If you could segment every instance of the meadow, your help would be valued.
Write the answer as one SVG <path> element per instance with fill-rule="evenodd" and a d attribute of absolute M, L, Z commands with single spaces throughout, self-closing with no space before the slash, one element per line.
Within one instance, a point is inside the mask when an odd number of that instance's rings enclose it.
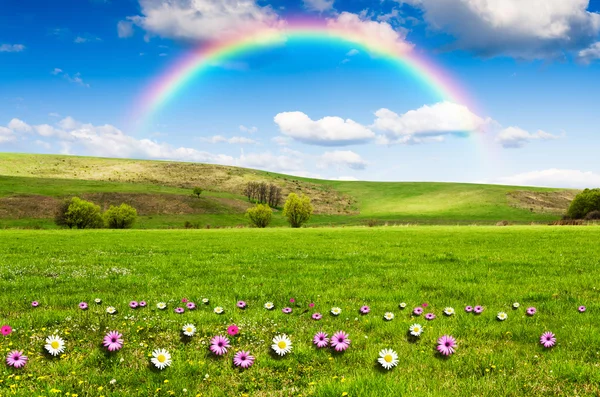
<path fill-rule="evenodd" d="M 597 395 L 600 391 L 600 336 L 598 284 L 600 277 L 600 228 L 592 226 L 575 228 L 539 226 L 497 227 L 422 226 L 369 228 L 198 230 L 141 230 L 41 231 L 5 230 L 0 232 L 0 323 L 12 326 L 12 334 L 0 337 L 0 351 L 23 350 L 30 360 L 22 370 L 0 365 L 0 395 L 35 396 L 413 396 L 483 395 L 498 396 Z M 313 347 L 312 338 L 317 331 L 326 331 L 330 336 L 339 329 L 348 333 L 352 344 L 343 354 Z M 236 324 L 241 333 L 231 338 L 232 350 L 218 358 L 207 349 L 211 337 L 225 334 L 229 325 Z M 54 359 L 43 352 L 44 338 L 55 333 L 66 340 L 66 353 Z M 457 338 L 457 353 L 445 359 L 435 352 L 435 341 L 445 333 Z M 100 342 L 110 329 L 122 333 L 126 344 L 120 351 L 109 354 Z M 291 337 L 294 349 L 282 358 L 271 352 L 271 338 L 284 333 Z M 169 350 L 173 364 L 160 372 L 151 365 L 149 355 L 158 347 Z M 392 348 L 399 354 L 398 366 L 386 372 L 377 362 L 380 349 Z M 257 359 L 246 371 L 232 366 L 232 356 L 239 349 L 249 350 Z M 547 350 L 538 341 L 545 331 L 556 333 L 557 345 Z M 412 309 L 423 305 L 438 317 L 431 321 L 412 315 Z M 184 298 L 196 303 L 198 308 L 177 315 L 174 310 Z M 424 326 L 424 333 L 417 339 L 408 337 L 408 327 L 415 322 Z M 191 322 L 198 330 L 188 341 L 181 336 L 181 327 Z M 485 310 L 479 316 L 463 311 L 466 305 L 482 305 Z M 128 308 L 131 300 L 149 302 L 146 308 Z M 524 314 L 527 307 L 537 307 L 537 313 L 531 317 Z M 450 305 L 457 313 L 446 317 L 442 311 Z M 329 314 L 333 306 L 343 309 L 339 317 Z M 501 310 L 509 315 L 504 322 L 495 318 Z M 314 311 L 324 314 L 319 322 L 310 318 Z M 235 307 L 239 299 L 248 302 L 245 310 Z M 362 305 L 370 306 L 370 314 L 358 314 Z M 383 320 L 385 311 L 396 314 L 392 321 Z M 262 306 L 270 300 L 276 306 L 271 312 Z M 219 305 L 226 311 L 218 316 L 212 310 Z M 157 302 L 167 302 L 164 312 L 156 308 Z M 113 316 L 105 311 L 109 305 L 118 309 Z M 90 304 L 87 310 L 78 309 L 80 301 Z M 281 312 L 286 305 L 294 309 L 289 315 Z M 577 312 L 580 305 L 588 307 L 585 313 Z"/>

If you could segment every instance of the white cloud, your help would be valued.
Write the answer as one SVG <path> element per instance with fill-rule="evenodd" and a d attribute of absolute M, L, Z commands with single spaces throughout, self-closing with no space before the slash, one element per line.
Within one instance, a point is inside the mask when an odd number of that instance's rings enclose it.
<path fill-rule="evenodd" d="M 258 128 L 254 126 L 250 127 L 247 127 L 243 125 L 240 125 L 239 127 L 240 131 L 245 132 L 251 134 L 258 132 Z"/>
<path fill-rule="evenodd" d="M 50 117 L 54 117 L 56 118 L 60 117 L 60 114 L 53 112 L 48 114 Z"/>
<path fill-rule="evenodd" d="M 587 64 L 592 62 L 592 61 L 600 59 L 600 42 L 596 42 L 592 44 L 587 48 L 579 51 L 578 55 L 578 59 L 582 62 Z"/>
<path fill-rule="evenodd" d="M 291 142 L 291 138 L 282 136 L 276 136 L 271 139 L 274 143 L 280 146 L 288 146 Z"/>
<path fill-rule="evenodd" d="M 87 34 L 82 35 L 78 36 L 74 39 L 74 43 L 80 44 L 94 42 L 99 42 L 103 40 L 98 37 L 93 35 Z"/>
<path fill-rule="evenodd" d="M 220 135 L 216 135 L 211 137 L 201 137 L 200 140 L 207 143 L 215 144 L 219 143 L 240 144 L 254 144 L 258 143 L 255 140 L 244 137 L 238 137 L 236 136 L 229 138 Z"/>
<path fill-rule="evenodd" d="M 246 154 L 242 153 L 239 159 L 236 158 L 235 165 L 243 167 L 263 169 L 276 172 L 291 173 L 296 174 L 305 170 L 304 161 L 304 156 L 300 153 L 292 152 L 279 155 L 275 155 L 270 152 L 263 153 L 256 153 Z"/>
<path fill-rule="evenodd" d="M 334 178 L 330 178 L 330 180 L 337 181 L 356 181 L 360 180 L 352 176 L 339 176 L 341 177 Z"/>
<path fill-rule="evenodd" d="M 128 20 L 141 27 L 147 31 L 148 35 L 187 40 L 199 40 L 222 39 L 226 37 L 265 28 L 277 28 L 282 26 L 282 22 L 270 6 L 260 6 L 253 0 L 171 0 L 167 2 L 160 0 L 139 0 L 142 15 L 128 17 Z"/>
<path fill-rule="evenodd" d="M 452 35 L 456 38 L 455 47 L 475 52 L 484 56 L 506 55 L 526 59 L 531 59 L 560 56 L 564 51 L 579 50 L 588 46 L 600 32 L 600 14 L 587 11 L 589 0 L 403 0 L 424 10 L 424 16 L 429 25 Z"/>
<path fill-rule="evenodd" d="M 0 47 L 0 52 L 20 52 L 24 51 L 26 47 L 24 45 L 20 44 L 1 44 Z"/>
<path fill-rule="evenodd" d="M 362 170 L 366 168 L 368 164 L 368 162 L 361 158 L 361 156 L 356 153 L 352 151 L 333 151 L 329 152 L 326 152 L 319 157 L 317 164 L 317 168 L 327 168 L 331 166 L 339 167 L 347 167 L 356 170 Z"/>
<path fill-rule="evenodd" d="M 440 141 L 444 135 L 477 131 L 484 131 L 493 121 L 489 119 L 484 119 L 471 112 L 466 106 L 448 102 L 442 102 L 432 105 L 426 105 L 418 109 L 409 111 L 400 115 L 388 109 L 380 109 L 375 113 L 376 119 L 372 127 L 386 134 L 378 138 L 378 143 L 388 144 L 399 143 L 403 144 L 420 143 L 431 141 Z"/>
<path fill-rule="evenodd" d="M 0 143 L 4 143 L 14 141 L 15 139 L 14 132 L 9 128 L 0 126 Z"/>
<path fill-rule="evenodd" d="M 556 169 L 555 168 L 545 170 L 528 172 L 519 174 L 513 176 L 498 178 L 489 182 L 509 185 L 524 186 L 556 187 L 559 188 L 593 188 L 600 187 L 600 174 L 589 171 L 574 170 L 566 169 Z"/>
<path fill-rule="evenodd" d="M 309 144 L 325 146 L 341 146 L 355 144 L 364 143 L 374 138 L 375 134 L 366 127 L 349 119 L 345 120 L 339 117 L 326 117 L 315 121 L 305 114 L 296 110 L 295 112 L 285 112 L 277 114 L 274 119 L 275 123 L 279 126 L 281 133 L 298 141 Z"/>
<path fill-rule="evenodd" d="M 76 73 L 73 75 L 71 75 L 65 72 L 61 69 L 59 68 L 55 68 L 51 73 L 51 74 L 63 77 L 66 80 L 72 83 L 88 88 L 90 87 L 90 85 L 84 82 L 82 78 L 80 73 Z"/>
<path fill-rule="evenodd" d="M 127 38 L 133 36 L 134 33 L 133 28 L 133 23 L 129 21 L 123 21 L 123 20 L 118 22 L 117 27 L 118 38 Z"/>
<path fill-rule="evenodd" d="M 13 118 L 9 123 L 7 126 L 10 130 L 17 132 L 23 132 L 27 133 L 32 131 L 33 129 L 28 124 L 21 120 L 16 118 Z"/>
<path fill-rule="evenodd" d="M 367 37 L 369 40 L 377 42 L 383 47 L 394 50 L 398 52 L 407 52 L 412 50 L 413 45 L 406 41 L 407 30 L 403 28 L 395 29 L 388 23 L 384 21 L 375 21 L 367 19 L 360 15 L 346 12 L 343 12 L 333 19 L 328 19 L 327 26 L 333 29 L 349 32 Z"/>
<path fill-rule="evenodd" d="M 359 52 L 357 49 L 353 49 L 349 51 L 346 55 L 347 56 L 354 56 L 360 53 Z"/>
<path fill-rule="evenodd" d="M 520 148 L 533 140 L 551 140 L 560 138 L 561 137 L 539 130 L 535 133 L 530 133 L 518 127 L 509 127 L 500 131 L 496 138 L 496 142 L 500 144 L 505 148 Z"/>
<path fill-rule="evenodd" d="M 328 11 L 333 9 L 334 0 L 303 0 L 305 8 L 309 9 L 308 10 L 320 12 Z"/>

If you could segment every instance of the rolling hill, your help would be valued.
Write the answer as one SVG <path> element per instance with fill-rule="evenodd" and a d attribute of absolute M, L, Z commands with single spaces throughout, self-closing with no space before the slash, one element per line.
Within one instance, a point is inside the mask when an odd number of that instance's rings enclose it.
<path fill-rule="evenodd" d="M 248 224 L 243 214 L 251 205 L 242 192 L 248 181 L 272 182 L 282 187 L 284 193 L 297 192 L 309 195 L 315 207 L 315 215 L 310 225 L 351 225 L 371 223 L 406 224 L 494 224 L 502 219 L 517 224 L 536 222 L 544 223 L 560 218 L 577 192 L 573 190 L 457 183 L 401 182 L 355 182 L 309 179 L 244 168 L 193 163 L 67 156 L 0 153 L 0 227 L 52 228 L 54 210 L 62 199 L 75 195 L 92 201 L 105 208 L 112 204 L 128 203 L 137 208 L 140 218 L 136 228 L 181 228 L 186 221 L 199 227 L 222 227 Z M 273 226 L 283 226 L 285 222 L 279 211 L 275 212 Z M 201 186 L 205 191 L 199 199 L 191 195 L 191 188 Z"/>

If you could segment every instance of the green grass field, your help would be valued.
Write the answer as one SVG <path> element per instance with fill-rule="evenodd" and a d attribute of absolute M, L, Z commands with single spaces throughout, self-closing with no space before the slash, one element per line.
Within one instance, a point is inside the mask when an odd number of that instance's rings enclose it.
<path fill-rule="evenodd" d="M 507 228 L 485 227 L 417 227 L 179 231 L 0 231 L 0 323 L 13 326 L 13 334 L 0 338 L 0 350 L 23 349 L 31 360 L 21 371 L 0 365 L 0 395 L 26 396 L 334 396 L 467 395 L 505 396 L 594 395 L 600 394 L 600 337 L 598 283 L 600 276 L 600 227 L 569 228 L 520 226 Z M 319 330 L 348 332 L 353 343 L 343 355 L 313 348 L 311 338 Z M 222 333 L 234 322 L 242 332 L 232 340 L 233 350 L 220 359 L 208 353 L 208 338 Z M 54 360 L 43 354 L 44 338 L 55 332 L 67 340 L 66 355 Z M 281 332 L 290 335 L 295 345 L 291 354 L 281 359 L 270 353 L 270 339 Z M 446 360 L 434 354 L 435 340 L 445 333 L 458 338 L 458 352 Z M 99 344 L 106 331 L 114 329 L 124 333 L 125 347 L 115 354 L 106 354 Z M 161 372 L 151 369 L 148 355 L 155 348 L 167 348 L 173 356 L 173 365 Z M 381 348 L 394 348 L 401 358 L 397 368 L 383 372 L 375 361 Z M 232 355 L 238 349 L 250 350 L 256 357 L 255 365 L 244 372 L 232 367 Z M 183 297 L 198 303 L 206 296 L 211 303 L 177 316 L 173 311 Z M 425 302 L 437 318 L 431 322 L 411 317 L 411 309 Z M 537 341 L 544 331 L 553 331 L 559 340 L 554 348 L 545 350 Z M 180 328 L 189 321 L 199 329 L 188 344 L 180 341 Z M 427 326 L 419 341 L 411 342 L 407 336 L 408 327 L 415 322 Z M 465 305 L 484 305 L 485 311 L 479 316 L 464 313 Z M 134 310 L 127 307 L 130 300 L 147 300 L 149 307 Z M 289 316 L 280 311 L 292 297 L 297 299 Z M 446 318 L 441 312 L 447 305 L 456 308 L 456 316 Z M 325 314 L 319 323 L 309 318 L 313 310 Z M 344 310 L 338 318 L 328 314 L 333 305 Z M 366 303 L 372 312 L 362 317 L 357 310 Z M 529 305 L 539 310 L 533 318 L 524 315 Z M 498 311 L 509 313 L 506 322 L 495 320 Z M 381 316 L 389 310 L 397 317 L 388 323 Z M 262 304 L 272 300 L 277 309 L 267 312 Z M 166 312 L 155 309 L 158 301 L 169 303 Z M 76 308 L 82 300 L 91 304 L 87 312 Z M 234 306 L 239 299 L 250 305 L 243 311 Z M 104 313 L 109 304 L 119 311 L 113 316 Z M 214 306 L 224 306 L 225 315 L 213 313 Z M 577 313 L 578 305 L 587 305 L 587 313 Z M 401 301 L 409 305 L 403 312 L 397 307 Z M 522 305 L 517 311 L 510 308 L 515 301 Z M 101 306 L 93 303 L 94 297 L 103 299 Z M 39 308 L 30 307 L 33 300 L 41 302 Z"/>

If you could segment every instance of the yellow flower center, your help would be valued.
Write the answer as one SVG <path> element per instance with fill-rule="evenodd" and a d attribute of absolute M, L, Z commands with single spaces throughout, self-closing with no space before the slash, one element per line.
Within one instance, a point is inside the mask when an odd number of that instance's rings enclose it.
<path fill-rule="evenodd" d="M 281 349 L 285 349 L 287 347 L 287 343 L 285 341 L 282 341 L 278 342 L 278 347 Z"/>
<path fill-rule="evenodd" d="M 60 345 L 58 341 L 52 341 L 54 342 L 50 342 L 52 343 L 50 344 L 53 349 L 58 349 Z"/>
<path fill-rule="evenodd" d="M 420 333 L 420 328 L 419 327 L 415 327 L 414 330 L 414 332 L 418 333 L 419 331 Z"/>
<path fill-rule="evenodd" d="M 388 354 L 384 356 L 384 360 L 388 363 L 390 363 L 394 360 L 393 359 L 392 355 Z"/>
<path fill-rule="evenodd" d="M 166 357 L 162 354 L 158 355 L 157 359 L 160 363 L 164 363 L 166 361 Z"/>
<path fill-rule="evenodd" d="M 186 328 L 186 330 L 189 334 L 190 333 L 192 332 L 192 329 L 193 328 L 190 327 Z"/>

